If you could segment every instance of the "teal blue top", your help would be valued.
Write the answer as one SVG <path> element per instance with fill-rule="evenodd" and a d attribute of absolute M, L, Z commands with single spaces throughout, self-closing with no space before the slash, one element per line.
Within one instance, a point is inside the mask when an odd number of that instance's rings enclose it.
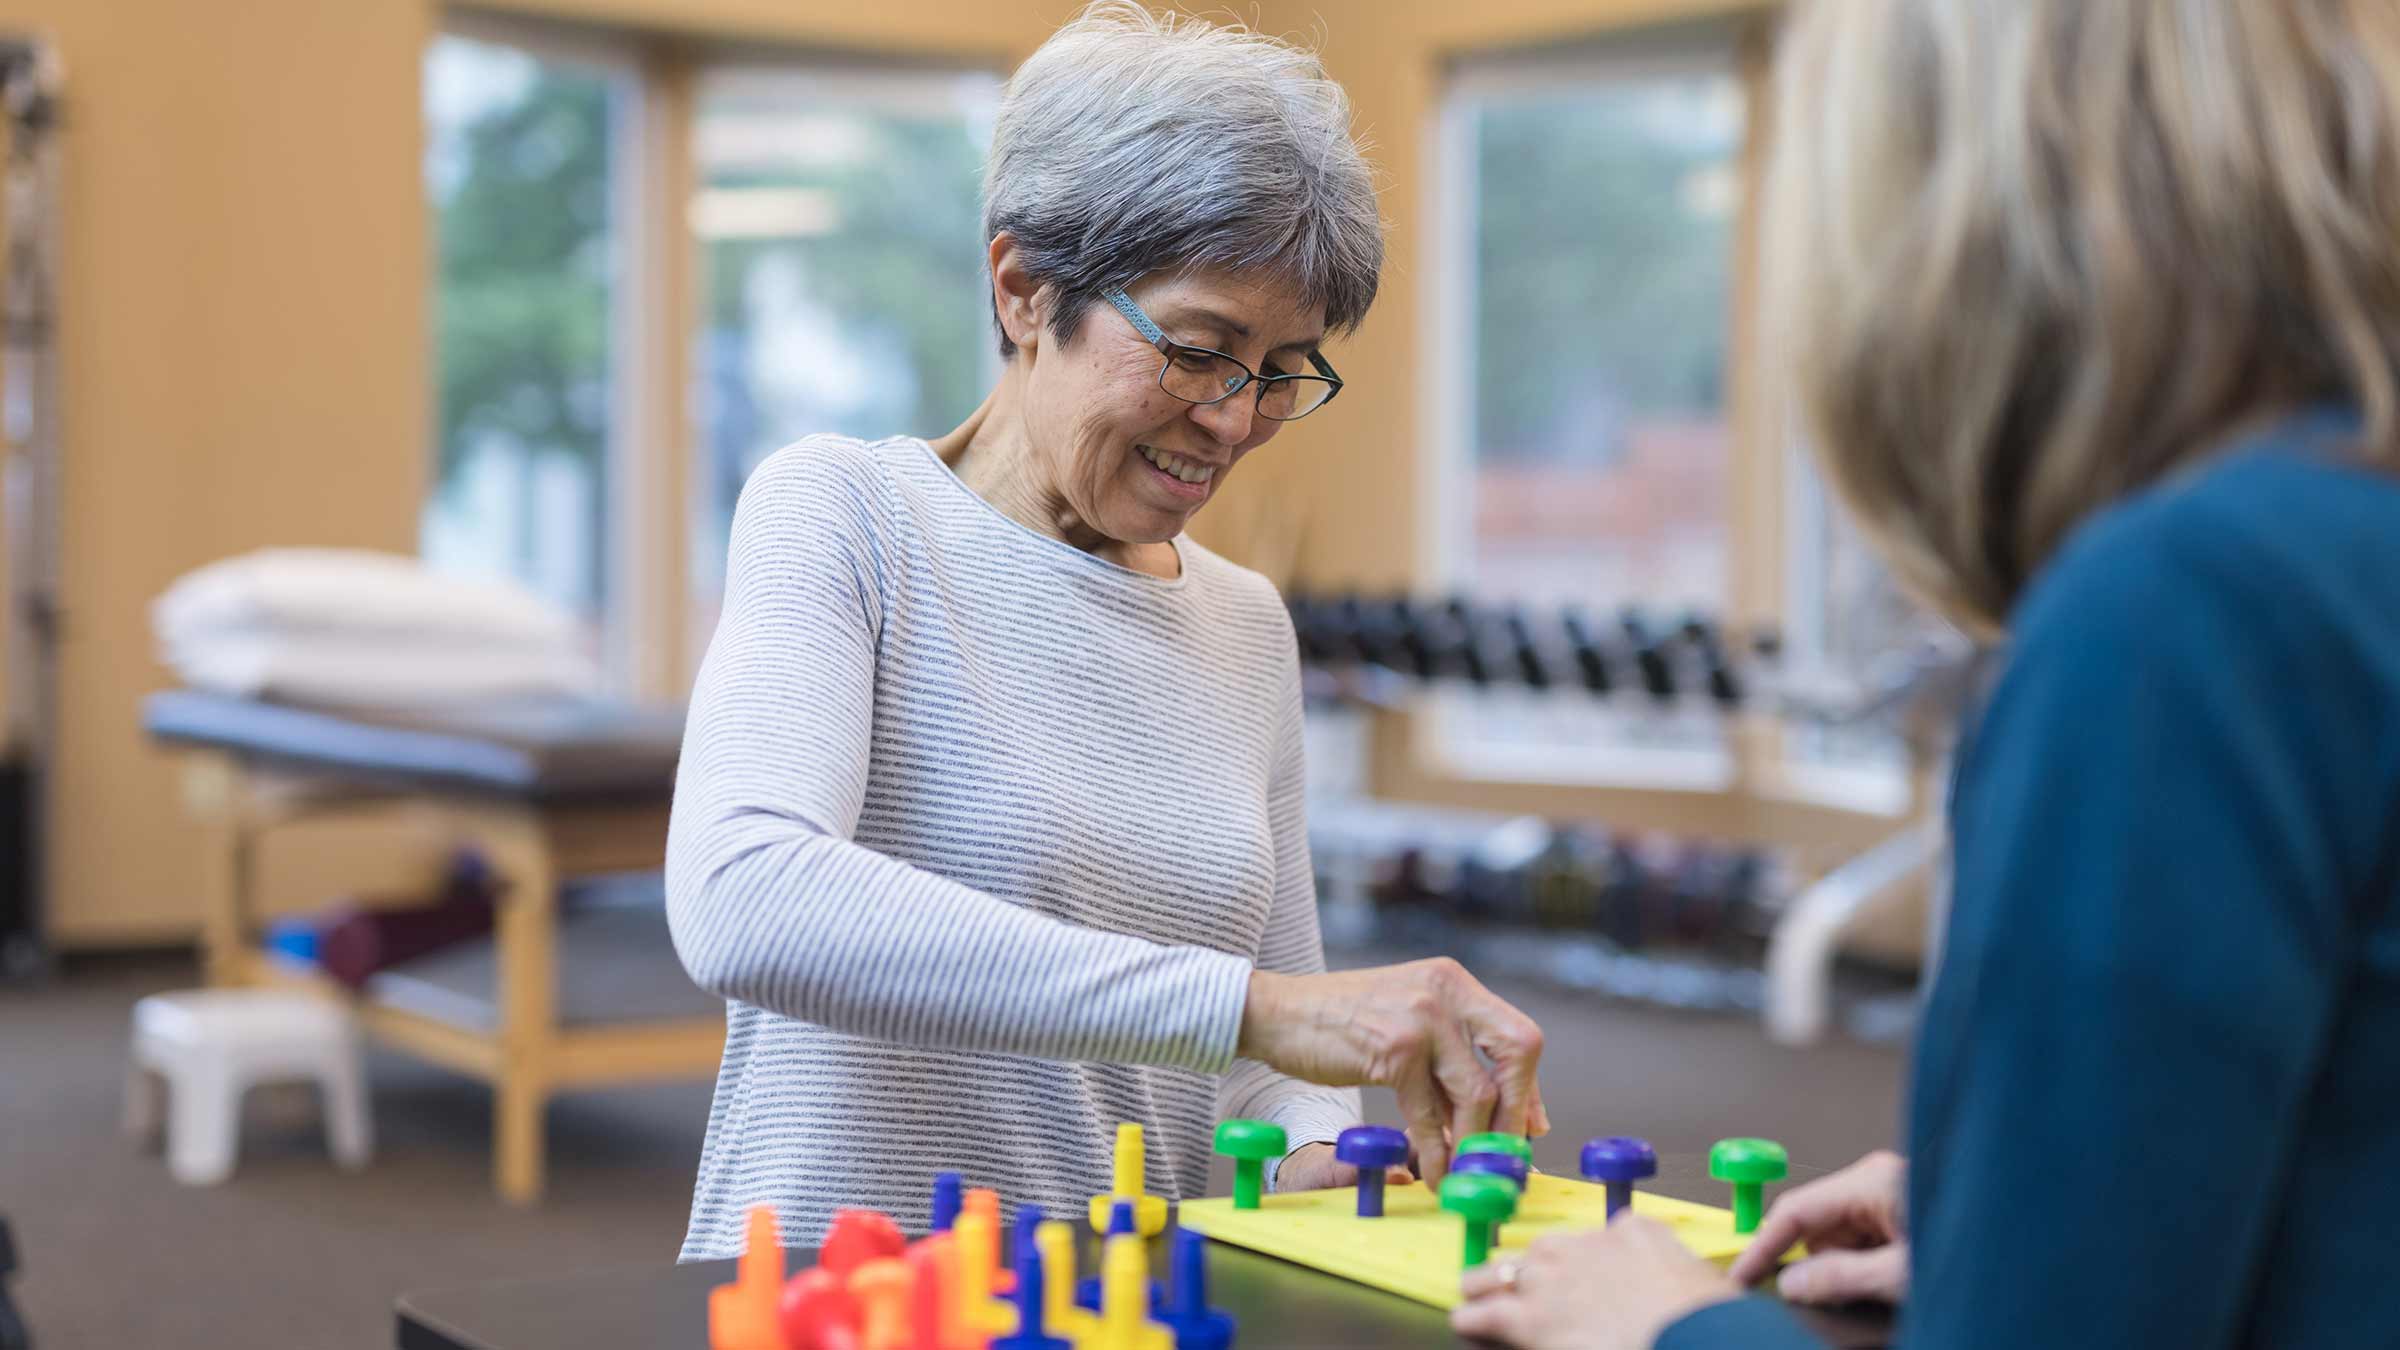
<path fill-rule="evenodd" d="M 1908 1121 L 1913 1282 L 1899 1343 L 1927 1347 L 2350 1347 L 2400 1342 L 2400 481 L 2348 461 L 2355 417 L 2319 411 L 2104 512 L 2077 531 L 2018 606 L 2010 665 L 1961 755 L 1953 795 L 1957 880 L 1947 944 L 1922 1020 Z M 1780 1305 L 1754 1297 L 1694 1313 L 1660 1335 L 1657 1350 L 1814 1345 Z"/>

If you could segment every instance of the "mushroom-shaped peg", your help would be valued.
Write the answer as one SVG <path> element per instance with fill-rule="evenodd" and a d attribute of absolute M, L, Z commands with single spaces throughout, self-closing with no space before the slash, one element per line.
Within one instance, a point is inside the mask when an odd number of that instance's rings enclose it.
<path fill-rule="evenodd" d="M 1263 1185 L 1264 1162 L 1280 1158 L 1288 1151 L 1286 1130 L 1278 1124 L 1253 1120 L 1227 1120 L 1219 1124 L 1214 1135 L 1214 1152 L 1236 1159 L 1234 1209 L 1259 1209 Z"/>
<path fill-rule="evenodd" d="M 1486 1174 L 1454 1172 L 1444 1178 L 1440 1188 L 1441 1208 L 1460 1215 L 1464 1223 L 1463 1267 L 1475 1267 L 1487 1260 L 1496 1227 L 1513 1215 L 1517 1203 L 1518 1187 L 1503 1177 Z"/>
<path fill-rule="evenodd" d="M 896 1258 L 882 1258 L 863 1263 L 850 1274 L 847 1287 L 860 1308 L 860 1350 L 911 1350 L 914 1340 L 909 1324 L 908 1301 L 914 1278 L 907 1261 Z"/>
<path fill-rule="evenodd" d="M 860 1350 L 859 1309 L 843 1278 L 820 1266 L 798 1273 L 786 1284 L 779 1301 L 779 1322 L 785 1345 L 793 1350 Z"/>
<path fill-rule="evenodd" d="M 1533 1149 L 1522 1135 L 1499 1132 L 1483 1132 L 1469 1135 L 1458 1141 L 1453 1156 L 1462 1156 L 1479 1153 L 1495 1153 L 1509 1155 L 1524 1160 L 1530 1169 Z"/>
<path fill-rule="evenodd" d="M 1634 1191 L 1633 1183 L 1657 1175 L 1657 1159 L 1653 1147 L 1645 1140 L 1628 1137 L 1609 1137 L 1590 1140 L 1581 1149 L 1580 1172 L 1587 1181 L 1606 1185 L 1607 1214 L 1612 1219 L 1631 1203 Z"/>
<path fill-rule="evenodd" d="M 1754 1138 L 1731 1138 L 1717 1142 L 1710 1153 L 1710 1175 L 1733 1186 L 1734 1232 L 1747 1234 L 1756 1230 L 1761 1217 L 1763 1184 L 1782 1180 L 1788 1173 L 1786 1149 L 1774 1141 Z"/>
<path fill-rule="evenodd" d="M 1409 1145 L 1405 1133 L 1392 1127 L 1363 1125 L 1344 1130 L 1336 1140 L 1336 1156 L 1338 1161 L 1352 1165 L 1358 1169 L 1356 1214 L 1363 1218 L 1381 1217 L 1384 1211 L 1386 1170 L 1407 1160 Z"/>
<path fill-rule="evenodd" d="M 1452 1159 L 1450 1170 L 1455 1173 L 1476 1173 L 1505 1177 L 1521 1189 L 1526 1188 L 1531 1168 L 1525 1160 L 1510 1154 L 1487 1152 L 1464 1153 Z"/>

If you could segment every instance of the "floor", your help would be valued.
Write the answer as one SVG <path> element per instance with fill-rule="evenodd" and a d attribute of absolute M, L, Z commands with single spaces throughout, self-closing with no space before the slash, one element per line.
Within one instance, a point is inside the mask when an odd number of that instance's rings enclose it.
<path fill-rule="evenodd" d="M 326 1160 L 312 1094 L 275 1088 L 251 1094 L 240 1170 L 227 1185 L 185 1189 L 117 1133 L 126 1017 L 135 997 L 196 981 L 187 956 L 84 958 L 41 986 L 0 986 L 0 1211 L 13 1225 L 22 1268 L 12 1290 L 41 1350 L 357 1348 L 391 1345 L 391 1300 L 407 1289 L 608 1265 L 670 1262 L 679 1242 L 709 1097 L 706 1083 L 578 1095 L 553 1106 L 551 1194 L 540 1209 L 515 1211 L 494 1201 L 488 1185 L 489 1095 L 481 1086 L 378 1053 L 371 1066 L 379 1152 L 371 1169 L 344 1175 Z M 1665 1152 L 1696 1152 L 1724 1134 L 1763 1134 L 1783 1141 L 1796 1161 L 1832 1166 L 1893 1139 L 1901 1062 L 1897 1050 L 1843 1043 L 1799 1053 L 1766 1045 L 1747 1020 L 1599 1003 L 1587 995 L 1503 987 L 1548 1033 L 1544 1090 L 1558 1133 L 1536 1146 L 1540 1165 L 1570 1171 L 1580 1140 L 1597 1133 L 1643 1134 Z M 1369 1118 L 1396 1120 L 1389 1098 L 1369 1097 Z"/>

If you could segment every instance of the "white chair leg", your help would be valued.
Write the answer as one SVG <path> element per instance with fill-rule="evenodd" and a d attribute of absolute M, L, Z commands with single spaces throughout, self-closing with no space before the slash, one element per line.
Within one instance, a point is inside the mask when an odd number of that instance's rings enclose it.
<path fill-rule="evenodd" d="M 337 1165 L 352 1171 L 366 1166 L 372 1157 L 372 1123 L 361 1061 L 354 1049 L 323 1068 L 318 1075 L 329 1150 Z"/>
<path fill-rule="evenodd" d="M 212 1185 L 225 1181 L 233 1172 L 240 1128 L 241 1088 L 225 1064 L 201 1062 L 179 1066 L 170 1083 L 168 1157 L 170 1173 L 182 1184 L 199 1186 Z"/>
<path fill-rule="evenodd" d="M 1926 877 L 1939 863 L 1945 846 L 1944 826 L 1938 821 L 1914 824 L 1838 868 L 1796 896 L 1773 928 L 1766 957 L 1765 1028 L 1772 1041 L 1802 1047 L 1822 1039 L 1832 1013 L 1831 974 L 1843 934 L 1865 914 L 1874 912 L 1910 882 Z"/>
<path fill-rule="evenodd" d="M 145 1064 L 137 1053 L 129 1056 L 124 1088 L 122 1127 L 125 1136 L 146 1150 L 158 1143 L 164 1122 L 164 1084 L 158 1075 Z"/>

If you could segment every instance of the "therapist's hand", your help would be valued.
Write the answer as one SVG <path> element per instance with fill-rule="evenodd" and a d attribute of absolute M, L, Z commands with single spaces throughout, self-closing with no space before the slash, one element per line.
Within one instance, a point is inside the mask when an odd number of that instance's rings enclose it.
<path fill-rule="evenodd" d="M 1439 958 L 1393 966 L 1301 976 L 1252 972 L 1237 1053 L 1299 1079 L 1328 1086 L 1383 1085 L 1396 1091 L 1420 1175 L 1436 1186 L 1446 1171 L 1452 1143 L 1468 1134 L 1489 1130 L 1539 1136 L 1550 1128 L 1535 1075 L 1544 1042 L 1539 1028 L 1522 1013 L 1487 990 L 1454 960 Z"/>
<path fill-rule="evenodd" d="M 1699 1308 L 1740 1296 L 1732 1278 L 1690 1252 L 1666 1225 L 1627 1210 L 1602 1229 L 1552 1235 L 1536 1240 L 1520 1257 L 1504 1255 L 1466 1272 L 1461 1287 L 1469 1301 L 1452 1310 L 1451 1326 L 1462 1335 L 1495 1341 L 1519 1350 L 1649 1350 L 1662 1330 Z"/>
<path fill-rule="evenodd" d="M 1896 1154 L 1881 1150 L 1839 1171 L 1785 1192 L 1771 1205 L 1749 1247 L 1734 1261 L 1729 1272 L 1739 1282 L 1753 1285 L 1773 1273 L 1782 1255 L 1796 1242 L 1808 1245 L 1811 1254 L 1783 1269 L 1776 1285 L 1787 1302 L 1836 1304 L 1868 1299 L 1896 1305 L 1905 1299 L 1909 1281 L 1909 1250 L 1903 1220 L 1907 1162 Z"/>

